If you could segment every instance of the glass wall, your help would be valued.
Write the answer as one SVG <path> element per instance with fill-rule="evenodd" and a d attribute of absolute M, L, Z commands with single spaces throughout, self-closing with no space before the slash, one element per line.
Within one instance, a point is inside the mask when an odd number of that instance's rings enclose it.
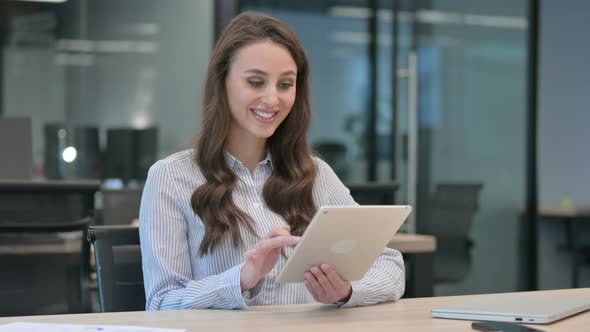
<path fill-rule="evenodd" d="M 312 85 L 315 122 L 310 134 L 311 143 L 318 145 L 328 142 L 341 146 L 349 166 L 343 167 L 338 161 L 328 160 L 346 180 L 367 181 L 368 168 L 377 167 L 377 181 L 396 179 L 401 185 L 397 199 L 398 203 L 409 203 L 417 209 L 413 219 L 406 224 L 407 230 L 437 235 L 441 239 L 437 256 L 453 250 L 445 244 L 445 237 L 461 236 L 469 238 L 464 258 L 443 263 L 442 270 L 466 270 L 436 285 L 435 293 L 439 295 L 518 290 L 519 284 L 519 214 L 524 206 L 525 190 L 528 0 L 474 1 L 386 1 L 325 1 L 303 2 L 269 1 L 241 1 L 241 9 L 262 11 L 282 19 L 294 29 L 307 49 L 312 65 Z M 443 215 L 438 208 L 442 199 L 451 200 L 454 194 L 439 190 L 465 187 L 476 189 L 471 194 L 474 215 L 457 228 L 455 218 Z M 368 158 L 367 131 L 376 132 L 377 158 L 373 161 Z M 371 112 L 369 98 L 375 97 L 377 120 L 374 128 L 366 128 L 367 118 Z M 377 84 L 373 92 L 371 81 L 371 64 L 377 65 Z M 370 18 L 377 12 L 377 29 L 373 36 L 369 28 Z M 370 38 L 377 41 L 376 59 L 370 58 Z"/>
<path fill-rule="evenodd" d="M 371 168 L 376 170 L 376 181 L 395 180 L 400 184 L 396 202 L 413 204 L 417 211 L 408 223 L 407 230 L 428 233 L 456 228 L 436 214 L 436 194 L 441 184 L 478 184 L 477 210 L 465 229 L 473 243 L 466 273 L 456 280 L 436 287 L 436 294 L 452 294 L 517 290 L 519 210 L 524 206 L 525 187 L 528 0 L 445 0 L 267 1 L 239 0 L 240 10 L 264 11 L 286 22 L 295 30 L 307 51 L 312 66 L 311 85 L 314 119 L 308 140 L 347 183 L 368 181 Z M 191 146 L 199 125 L 202 82 L 213 41 L 214 1 L 174 0 L 70 0 L 55 4 L 12 1 L 2 7 L 1 115 L 33 118 L 33 158 L 36 177 L 59 178 L 115 178 L 126 182 L 141 181 L 154 160 Z M 377 13 L 375 31 L 370 30 L 373 13 Z M 377 118 L 374 125 L 368 120 L 373 111 Z M 375 55 L 370 51 L 373 40 L 377 44 Z M 370 157 L 370 149 L 377 149 L 376 158 Z M 372 132 L 376 143 L 369 143 Z"/>
<path fill-rule="evenodd" d="M 449 294 L 482 292 L 515 291 L 519 286 L 519 236 L 521 208 L 525 206 L 527 65 L 528 1 L 457 1 L 433 0 L 427 8 L 419 8 L 417 18 L 420 23 L 417 37 L 419 128 L 418 142 L 417 229 L 423 231 L 444 229 L 443 223 L 449 222 L 450 229 L 454 223 L 437 209 L 442 199 L 435 194 L 442 184 L 466 185 L 476 184 L 481 186 L 476 197 L 476 211 L 470 229 L 472 259 L 468 271 L 463 278 L 437 287 L 437 294 Z"/>
<path fill-rule="evenodd" d="M 369 57 L 367 52 L 368 32 L 368 22 L 366 17 L 352 18 L 340 15 L 337 8 L 329 7 L 322 1 L 279 2 L 269 1 L 241 1 L 241 11 L 252 10 L 264 12 L 280 19 L 294 29 L 306 50 L 311 64 L 311 89 L 314 117 L 309 136 L 310 144 L 328 161 L 343 180 L 357 182 L 366 180 L 366 156 L 367 152 L 366 135 L 367 109 L 369 105 Z"/>
<path fill-rule="evenodd" d="M 214 36 L 214 0 L 92 0 L 32 1 L 0 0 L 0 117 L 26 117 L 31 119 L 33 172 L 34 179 L 102 179 L 102 187 L 95 200 L 92 222 L 98 224 L 129 224 L 138 217 L 142 183 L 150 166 L 158 159 L 193 146 L 193 137 L 200 127 L 201 91 Z M 0 240 L 3 250 L 0 262 L 0 296 L 13 300 L 0 305 L 0 316 L 67 313 L 99 310 L 95 279 L 80 275 L 81 243 L 88 243 L 81 232 L 9 232 L 5 226 Z M 71 207 L 77 212 L 78 193 L 67 193 L 54 199 L 36 199 L 37 208 L 48 213 L 42 203 Z M 10 212 L 14 207 L 5 207 L 2 222 L 14 227 Z M 53 223 L 79 212 L 63 213 L 51 216 Z M 25 138 L 13 145 L 28 149 Z M 28 221 L 36 214 L 25 211 L 22 218 Z"/>
<path fill-rule="evenodd" d="M 154 0 L 70 0 L 52 4 L 18 1 L 10 1 L 3 7 L 4 27 L 2 74 L 3 85 L 1 115 L 12 117 L 26 116 L 33 118 L 33 158 L 36 177 L 59 178 L 118 178 L 127 181 L 145 179 L 147 167 L 157 159 L 192 145 L 194 135 L 200 123 L 201 87 L 213 41 L 213 1 L 176 0 L 171 2 Z M 63 151 L 68 147 L 75 148 L 76 154 L 72 155 L 72 148 L 65 157 Z"/>

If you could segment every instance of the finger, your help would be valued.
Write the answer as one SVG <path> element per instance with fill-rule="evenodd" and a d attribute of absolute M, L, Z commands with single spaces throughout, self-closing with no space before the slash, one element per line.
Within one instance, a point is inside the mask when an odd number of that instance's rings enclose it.
<path fill-rule="evenodd" d="M 282 235 L 286 236 L 290 235 L 290 233 L 289 229 L 285 229 L 284 227 L 278 226 L 274 226 L 271 230 L 265 237 L 266 238 L 271 238 Z"/>
<path fill-rule="evenodd" d="M 317 266 L 313 266 L 310 270 L 313 274 L 323 289 L 325 294 L 329 297 L 335 293 L 335 289 L 334 287 L 330 282 L 324 272 Z"/>
<path fill-rule="evenodd" d="M 318 295 L 313 288 L 308 280 L 306 280 L 308 279 L 304 280 L 304 284 L 306 288 L 310 293 L 315 300 L 319 302 L 321 300 Z"/>
<path fill-rule="evenodd" d="M 347 285 L 347 281 L 343 280 L 338 274 L 333 267 L 328 264 L 322 264 L 321 267 L 322 271 L 323 271 L 327 278 L 334 287 L 334 288 L 339 289 L 339 288 Z"/>
<path fill-rule="evenodd" d="M 323 288 L 319 283 L 317 279 L 313 273 L 308 271 L 304 275 L 305 280 L 307 280 L 310 286 L 316 294 L 318 298 L 318 301 L 323 302 L 326 296 L 325 292 Z"/>
<path fill-rule="evenodd" d="M 264 239 L 258 243 L 256 248 L 260 250 L 266 250 L 285 247 L 286 246 L 291 246 L 295 245 L 300 241 L 301 237 L 288 235 L 286 236 L 282 235 L 278 236 L 268 239 Z"/>

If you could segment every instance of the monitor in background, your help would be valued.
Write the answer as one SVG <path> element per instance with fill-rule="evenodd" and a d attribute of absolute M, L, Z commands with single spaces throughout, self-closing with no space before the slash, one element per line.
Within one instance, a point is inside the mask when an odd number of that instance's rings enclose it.
<path fill-rule="evenodd" d="M 0 165 L 0 179 L 30 179 L 32 174 L 32 146 L 31 123 L 31 119 L 27 118 L 14 118 L 0 117 L 0 155 L 2 158 Z"/>
<path fill-rule="evenodd" d="M 78 126 L 73 129 L 75 146 L 77 150 L 76 165 L 75 170 L 76 178 L 85 179 L 96 179 L 100 178 L 101 172 L 101 163 L 102 165 L 99 141 L 99 128 L 90 126 Z"/>
<path fill-rule="evenodd" d="M 145 181 L 149 167 L 157 160 L 157 128 L 137 129 L 125 128 L 107 129 L 106 168 L 105 177 L 122 179 L 125 183 L 131 180 Z"/>
<path fill-rule="evenodd" d="M 135 158 L 134 171 L 135 179 L 144 182 L 147 178 L 148 169 L 157 161 L 157 151 L 158 137 L 156 128 L 148 128 L 135 131 Z"/>
<path fill-rule="evenodd" d="M 62 123 L 49 123 L 44 126 L 44 164 L 45 177 L 48 179 L 99 179 L 101 172 L 101 159 L 99 143 L 99 131 L 98 127 L 86 126 L 77 126 L 73 127 Z M 72 159 L 66 159 L 65 150 L 74 148 L 75 154 L 68 156 Z"/>
<path fill-rule="evenodd" d="M 118 178 L 126 182 L 133 179 L 134 149 L 134 133 L 133 129 L 128 129 L 119 128 L 115 129 L 107 129 L 107 144 L 105 158 L 105 178 Z"/>

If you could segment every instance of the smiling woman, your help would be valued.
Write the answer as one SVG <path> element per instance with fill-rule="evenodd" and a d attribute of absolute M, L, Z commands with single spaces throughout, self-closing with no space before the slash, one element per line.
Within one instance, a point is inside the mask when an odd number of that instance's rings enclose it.
<path fill-rule="evenodd" d="M 365 305 L 400 299 L 404 291 L 404 267 L 400 252 L 386 248 L 362 280 L 351 282 L 342 278 L 327 264 L 312 267 L 304 273 L 304 283 L 276 284 L 275 278 L 318 208 L 327 205 L 356 205 L 348 190 L 325 162 L 313 156 L 306 138 L 311 119 L 311 108 L 309 100 L 309 64 L 302 46 L 292 30 L 283 23 L 269 16 L 253 13 L 243 13 L 234 18 L 223 32 L 210 58 L 204 93 L 202 129 L 195 149 L 180 152 L 156 163 L 150 170 L 143 194 L 140 215 L 140 229 L 147 304 L 148 310 L 192 308 L 240 308 L 245 306 L 321 302 L 348 306 Z"/>
<path fill-rule="evenodd" d="M 235 156 L 246 147 L 251 146 L 264 145 L 266 139 L 271 136 L 290 112 L 295 100 L 297 67 L 288 50 L 273 42 L 266 40 L 243 47 L 236 54 L 226 80 L 226 87 L 233 121 L 230 133 L 230 147 L 238 149 L 228 151 Z"/>

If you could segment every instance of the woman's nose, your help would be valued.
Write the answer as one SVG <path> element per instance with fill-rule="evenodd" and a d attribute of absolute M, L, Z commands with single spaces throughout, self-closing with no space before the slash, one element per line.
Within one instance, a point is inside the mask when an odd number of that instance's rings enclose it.
<path fill-rule="evenodd" d="M 271 107 L 271 108 L 277 106 L 279 102 L 278 93 L 276 88 L 274 87 L 269 87 L 265 92 L 263 99 L 264 103 Z"/>

